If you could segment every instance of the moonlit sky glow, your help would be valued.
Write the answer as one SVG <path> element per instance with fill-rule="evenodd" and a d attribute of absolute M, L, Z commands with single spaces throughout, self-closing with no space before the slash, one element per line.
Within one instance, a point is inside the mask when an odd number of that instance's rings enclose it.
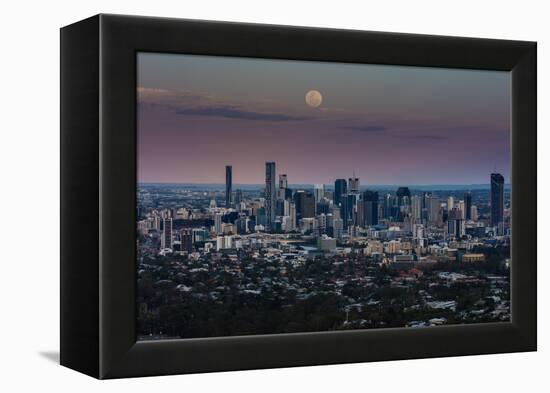
<path fill-rule="evenodd" d="M 491 171 L 501 172 L 509 183 L 511 79 L 510 72 L 278 60 L 149 53 L 139 53 L 137 57 L 138 81 L 138 181 L 166 183 L 224 183 L 226 165 L 233 165 L 233 184 L 260 184 L 264 182 L 266 161 L 276 161 L 278 173 L 286 173 L 291 184 L 333 183 L 336 178 L 349 178 L 354 170 L 362 185 L 399 184 L 487 184 Z M 303 97 L 310 89 L 322 93 L 322 104 L 318 107 L 308 106 Z"/>

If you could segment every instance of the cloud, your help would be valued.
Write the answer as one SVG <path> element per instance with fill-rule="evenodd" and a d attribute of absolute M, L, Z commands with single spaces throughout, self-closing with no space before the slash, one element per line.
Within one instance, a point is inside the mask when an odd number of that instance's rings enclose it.
<path fill-rule="evenodd" d="M 315 118 L 294 114 L 292 109 L 284 106 L 271 99 L 255 99 L 251 102 L 241 101 L 237 102 L 235 99 L 201 92 L 183 89 L 165 89 L 142 87 L 137 87 L 138 106 L 161 107 L 171 110 L 180 115 L 214 117 L 255 121 L 279 122 L 311 120 Z"/>
<path fill-rule="evenodd" d="M 416 140 L 437 141 L 446 141 L 450 139 L 450 137 L 449 136 L 439 135 L 429 135 L 425 134 L 423 135 L 396 135 L 396 137 L 401 138 L 412 139 Z"/>
<path fill-rule="evenodd" d="M 387 127 L 380 125 L 367 125 L 363 126 L 348 126 L 343 128 L 347 129 L 367 133 L 373 133 L 387 131 L 388 129 Z"/>
<path fill-rule="evenodd" d="M 258 121 L 269 121 L 273 122 L 296 121 L 309 120 L 310 118 L 306 117 L 294 116 L 281 113 L 277 113 L 253 111 L 243 110 L 234 106 L 200 106 L 202 107 L 188 108 L 183 108 L 176 110 L 176 113 L 180 115 L 201 116 L 220 117 L 232 119 L 236 119 Z"/>

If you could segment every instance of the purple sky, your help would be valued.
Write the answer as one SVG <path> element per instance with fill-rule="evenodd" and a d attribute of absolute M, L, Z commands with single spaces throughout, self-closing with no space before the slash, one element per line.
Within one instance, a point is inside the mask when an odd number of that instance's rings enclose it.
<path fill-rule="evenodd" d="M 264 182 L 265 161 L 276 161 L 278 173 L 288 173 L 289 183 L 333 183 L 336 178 L 349 178 L 354 170 L 362 184 L 461 184 L 488 183 L 490 173 L 496 170 L 509 182 L 510 152 L 510 74 L 506 72 L 309 62 L 143 53 L 138 56 L 138 181 L 147 182 L 224 183 L 226 165 L 233 165 L 233 183 L 239 184 Z M 306 105 L 304 95 L 313 88 L 323 95 L 322 105 L 314 109 Z"/>

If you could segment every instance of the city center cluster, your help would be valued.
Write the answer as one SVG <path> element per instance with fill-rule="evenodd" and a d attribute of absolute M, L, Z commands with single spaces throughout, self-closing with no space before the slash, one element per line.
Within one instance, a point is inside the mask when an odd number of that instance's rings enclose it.
<path fill-rule="evenodd" d="M 331 190 L 323 184 L 315 184 L 312 189 L 302 188 L 290 189 L 287 174 L 280 174 L 276 183 L 276 163 L 267 161 L 265 168 L 265 186 L 263 190 L 247 191 L 240 189 L 233 191 L 232 166 L 226 166 L 225 195 L 217 190 L 207 192 L 185 191 L 182 199 L 186 205 L 148 211 L 138 223 L 139 234 L 148 234 L 151 229 L 159 231 L 158 254 L 195 253 L 265 247 L 288 251 L 292 244 L 298 245 L 299 252 L 347 252 L 338 245 L 352 245 L 357 242 L 365 244 L 363 252 L 397 268 L 412 267 L 423 260 L 422 256 L 455 254 L 465 261 L 483 260 L 485 255 L 466 252 L 483 243 L 480 239 L 491 238 L 508 241 L 509 227 L 505 222 L 504 179 L 500 174 L 491 174 L 490 201 L 479 200 L 480 206 L 472 203 L 472 192 L 465 191 L 460 200 L 454 194 L 443 198 L 430 192 L 413 195 L 408 187 L 398 187 L 394 193 L 387 192 L 380 198 L 379 192 L 374 190 L 361 190 L 359 178 L 336 179 Z M 174 230 L 174 220 L 189 221 L 193 226 Z M 204 202 L 196 208 L 190 202 L 198 199 Z M 196 226 L 197 223 L 213 224 Z M 424 257 L 424 261 L 436 260 Z"/>

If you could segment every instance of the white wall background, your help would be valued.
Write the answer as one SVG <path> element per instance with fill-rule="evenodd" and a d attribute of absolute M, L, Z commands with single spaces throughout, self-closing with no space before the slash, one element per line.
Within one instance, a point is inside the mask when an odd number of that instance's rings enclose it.
<path fill-rule="evenodd" d="M 497 391 L 501 392 L 542 391 L 549 386 L 548 312 L 544 312 L 550 291 L 544 287 L 547 270 L 542 266 L 546 252 L 544 241 L 549 232 L 544 224 L 550 222 L 550 211 L 546 206 L 550 188 L 547 172 L 550 168 L 550 156 L 543 153 L 550 148 L 550 135 L 544 127 L 550 113 L 542 95 L 549 92 L 549 80 L 544 73 L 544 65 L 549 64 L 550 29 L 544 1 L 478 1 L 464 0 L 457 2 L 410 0 L 375 1 L 246 0 L 198 1 L 133 0 L 53 1 L 12 1 L 3 3 L 0 23 L 1 35 L 0 82 L 2 87 L 0 125 L 0 335 L 0 390 L 6 392 L 51 390 L 60 391 L 137 391 L 265 392 L 317 392 L 374 391 L 431 392 Z M 59 305 L 59 31 L 60 27 L 100 12 L 371 30 L 526 40 L 536 40 L 539 44 L 539 190 L 539 353 L 530 353 L 269 370 L 107 381 L 100 382 L 57 365 Z"/>

